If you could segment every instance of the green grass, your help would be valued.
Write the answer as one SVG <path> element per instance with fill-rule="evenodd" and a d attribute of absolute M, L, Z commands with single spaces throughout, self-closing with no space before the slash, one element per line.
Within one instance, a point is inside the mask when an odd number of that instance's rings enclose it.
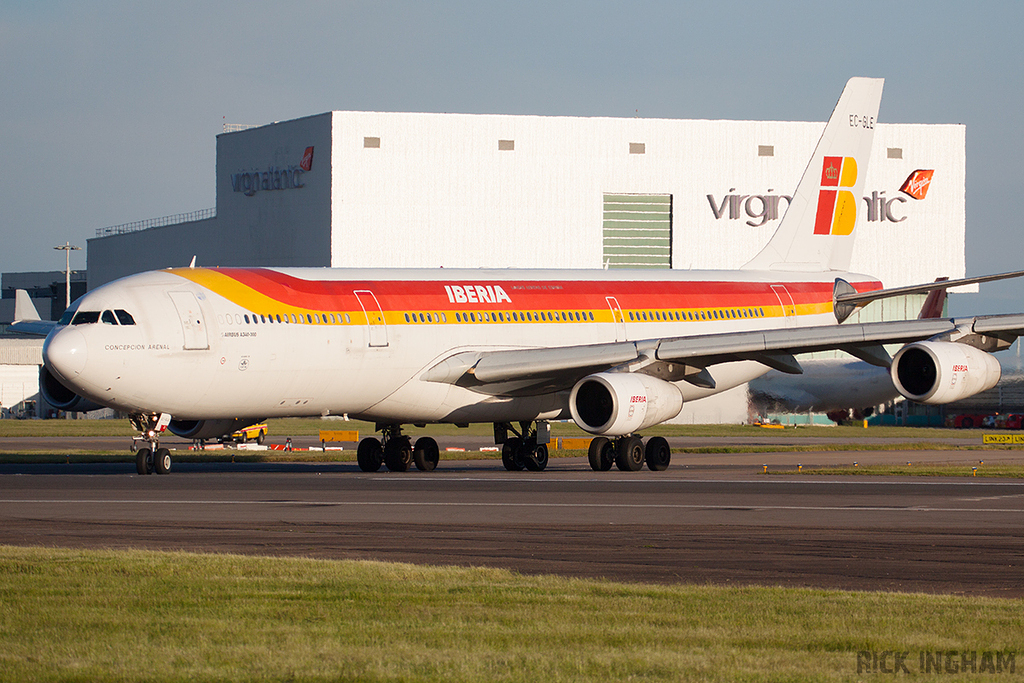
<path fill-rule="evenodd" d="M 401 681 L 766 681 L 864 680 L 857 673 L 857 651 L 1014 650 L 1024 628 L 1024 600 L 793 589 L 631 585 L 545 576 L 523 576 L 499 569 L 438 568 L 393 564 L 147 552 L 85 551 L 0 547 L 0 679 L 26 681 L 330 680 Z"/>

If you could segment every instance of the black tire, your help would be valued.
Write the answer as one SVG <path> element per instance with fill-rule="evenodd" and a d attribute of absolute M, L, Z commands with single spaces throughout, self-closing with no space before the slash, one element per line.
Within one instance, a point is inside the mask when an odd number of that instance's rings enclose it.
<path fill-rule="evenodd" d="M 375 472 L 379 471 L 383 463 L 383 451 L 382 446 L 379 440 L 373 437 L 368 437 L 360 441 L 357 447 L 357 462 L 360 468 L 364 472 Z"/>
<path fill-rule="evenodd" d="M 171 470 L 172 459 L 171 458 L 170 451 L 166 448 L 159 448 L 154 452 L 153 462 L 155 474 L 162 475 L 168 474 Z"/>
<path fill-rule="evenodd" d="M 522 450 L 522 441 L 519 437 L 514 437 L 506 440 L 502 447 L 502 462 L 506 470 L 511 471 L 520 471 L 524 469 L 524 465 L 521 452 Z"/>
<path fill-rule="evenodd" d="M 544 470 L 548 464 L 549 456 L 548 447 L 544 444 L 535 445 L 532 450 L 527 449 L 524 453 L 522 460 L 527 470 L 540 472 Z"/>
<path fill-rule="evenodd" d="M 407 471 L 412 463 L 413 456 L 412 451 L 412 446 L 410 438 L 405 436 L 401 436 L 389 440 L 384 447 L 384 463 L 388 470 L 394 472 L 403 472 Z"/>
<path fill-rule="evenodd" d="M 422 471 L 433 471 L 436 467 L 439 461 L 439 448 L 437 443 L 432 437 L 422 437 L 416 441 L 413 451 L 413 458 L 416 468 Z"/>
<path fill-rule="evenodd" d="M 153 470 L 153 452 L 148 448 L 140 448 L 136 453 L 136 457 L 137 473 L 140 475 L 149 475 Z"/>
<path fill-rule="evenodd" d="M 588 457 L 592 470 L 597 471 L 606 471 L 610 470 L 615 461 L 615 446 L 607 437 L 597 437 L 591 440 L 588 453 Z"/>
<path fill-rule="evenodd" d="M 264 442 L 266 434 L 265 432 L 261 430 L 258 434 L 256 440 L 256 441 L 258 445 L 262 445 Z"/>
<path fill-rule="evenodd" d="M 669 467 L 671 460 L 671 449 L 666 439 L 662 437 L 654 437 L 649 439 L 645 449 L 645 458 L 648 468 L 652 471 L 664 471 Z"/>
<path fill-rule="evenodd" d="M 961 428 L 969 429 L 974 427 L 974 422 L 973 418 L 969 417 L 964 417 L 961 422 Z"/>
<path fill-rule="evenodd" d="M 640 436 L 633 435 L 618 439 L 616 446 L 616 465 L 620 471 L 629 471 L 633 472 L 638 471 L 643 467 L 645 459 L 644 445 Z"/>

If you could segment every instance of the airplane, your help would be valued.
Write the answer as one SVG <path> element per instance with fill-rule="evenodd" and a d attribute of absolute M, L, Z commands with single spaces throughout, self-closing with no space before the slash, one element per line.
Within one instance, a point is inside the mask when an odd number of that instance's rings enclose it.
<path fill-rule="evenodd" d="M 356 458 L 362 471 L 435 469 L 440 451 L 434 438 L 410 439 L 402 425 L 491 423 L 507 470 L 543 470 L 548 463 L 549 421 L 570 419 L 593 436 L 588 455 L 593 470 L 666 470 L 671 451 L 664 437 L 642 438 L 643 430 L 676 417 L 684 404 L 738 386 L 773 369 L 797 375 L 802 369 L 793 354 L 837 348 L 876 366 L 887 367 L 900 394 L 923 403 L 947 403 L 995 386 L 1000 366 L 991 352 L 1007 348 L 1024 330 L 1024 314 L 839 325 L 857 307 L 877 298 L 936 288 L 934 284 L 886 290 L 874 277 L 847 272 L 884 80 L 854 77 L 847 83 L 775 234 L 761 251 L 739 270 L 702 271 L 248 268 L 177 268 L 131 275 L 84 294 L 58 321 L 44 342 L 41 382 L 45 399 L 64 411 L 107 406 L 126 413 L 149 444 L 135 455 L 138 474 L 168 474 L 172 456 L 158 441 L 165 430 L 187 438 L 212 438 L 269 417 L 343 415 L 374 422 L 382 436 L 361 439 Z M 904 345 L 891 358 L 883 344 Z"/>

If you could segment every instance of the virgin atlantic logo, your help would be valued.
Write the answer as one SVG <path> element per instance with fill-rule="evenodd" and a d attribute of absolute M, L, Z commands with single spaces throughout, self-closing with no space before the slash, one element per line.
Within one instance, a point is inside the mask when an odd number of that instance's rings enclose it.
<path fill-rule="evenodd" d="M 912 198 L 918 200 L 923 200 L 927 193 L 931 183 L 934 172 L 934 170 L 926 170 L 918 169 L 909 175 L 900 188 L 900 191 Z"/>

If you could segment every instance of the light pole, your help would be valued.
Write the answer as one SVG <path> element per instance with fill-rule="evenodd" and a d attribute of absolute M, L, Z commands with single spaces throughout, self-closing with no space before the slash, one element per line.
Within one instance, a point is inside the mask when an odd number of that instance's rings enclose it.
<path fill-rule="evenodd" d="M 66 257 L 66 267 L 65 271 L 66 279 L 66 309 L 70 307 L 71 299 L 70 270 L 70 251 L 75 250 L 81 250 L 81 247 L 71 245 L 67 241 L 66 244 L 53 247 L 56 250 L 61 250 L 65 251 Z"/>

